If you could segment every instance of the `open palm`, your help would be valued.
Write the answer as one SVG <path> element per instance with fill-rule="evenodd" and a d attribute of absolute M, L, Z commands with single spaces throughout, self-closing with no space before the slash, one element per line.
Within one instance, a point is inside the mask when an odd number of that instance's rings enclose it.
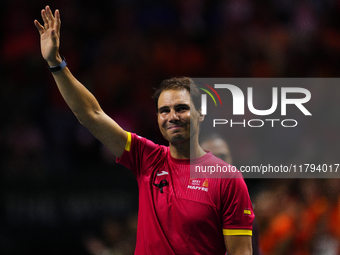
<path fill-rule="evenodd" d="M 41 11 L 41 15 L 44 23 L 43 27 L 37 20 L 33 21 L 38 30 L 40 35 L 41 45 L 41 51 L 43 58 L 47 61 L 50 66 L 58 65 L 62 61 L 59 54 L 60 36 L 60 29 L 61 23 L 59 10 L 56 10 L 54 16 L 49 6 L 47 6 Z"/>

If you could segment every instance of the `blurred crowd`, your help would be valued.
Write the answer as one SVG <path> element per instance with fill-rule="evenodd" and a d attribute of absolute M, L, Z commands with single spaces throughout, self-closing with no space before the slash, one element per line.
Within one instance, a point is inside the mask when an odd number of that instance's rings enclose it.
<path fill-rule="evenodd" d="M 338 77 L 340 68 L 340 2 L 335 0 L 151 0 L 100 0 L 96 1 L 62 0 L 50 3 L 40 0 L 6 0 L 0 2 L 0 85 L 0 191 L 0 254 L 21 254 L 17 247 L 22 241 L 33 251 L 38 248 L 29 246 L 31 239 L 42 236 L 29 234 L 18 241 L 15 236 L 19 229 L 26 228 L 26 233 L 33 233 L 34 223 L 12 224 L 16 221 L 23 222 L 19 213 L 14 215 L 8 208 L 13 204 L 12 198 L 49 191 L 53 200 L 57 200 L 59 191 L 85 192 L 91 189 L 109 189 L 113 186 L 118 187 L 114 192 L 126 191 L 137 197 L 136 184 L 132 176 L 115 163 L 114 157 L 79 124 L 61 97 L 40 53 L 38 33 L 33 24 L 33 19 L 40 19 L 40 10 L 47 4 L 60 10 L 62 22 L 61 39 L 61 51 L 74 75 L 95 95 L 104 110 L 125 129 L 146 137 L 157 143 L 165 144 L 156 124 L 155 108 L 151 95 L 161 80 L 174 76 L 207 77 Z M 260 246 L 264 255 L 284 254 L 309 255 L 340 255 L 340 186 L 339 179 L 296 179 L 262 180 L 246 180 L 253 200 L 260 233 Z M 316 122 L 306 120 L 288 136 L 263 131 L 235 129 L 233 134 L 226 134 L 235 164 L 259 164 L 264 161 L 283 163 L 308 163 L 312 160 L 327 164 L 339 163 L 340 147 L 340 119 L 338 114 L 340 86 L 326 87 L 318 86 L 310 89 L 312 94 L 310 109 Z M 62 231 L 77 227 L 76 238 L 84 254 L 133 254 L 136 209 L 122 206 L 120 212 L 108 209 L 103 214 L 102 224 L 93 224 L 90 215 L 81 228 L 63 215 L 63 201 L 56 201 L 56 212 L 62 215 L 59 220 L 39 227 L 43 233 L 54 232 L 62 224 Z M 31 210 L 31 203 L 27 202 L 20 210 Z M 53 248 L 43 247 L 49 254 L 53 254 Z M 54 241 L 62 243 L 62 234 Z"/>
<path fill-rule="evenodd" d="M 321 255 L 336 255 L 340 254 L 340 233 L 339 229 L 340 223 L 340 179 L 325 179 L 321 180 L 311 179 L 282 179 L 280 180 L 275 180 L 256 196 L 255 202 L 255 213 L 258 221 L 260 234 L 260 244 L 263 254 Z"/>

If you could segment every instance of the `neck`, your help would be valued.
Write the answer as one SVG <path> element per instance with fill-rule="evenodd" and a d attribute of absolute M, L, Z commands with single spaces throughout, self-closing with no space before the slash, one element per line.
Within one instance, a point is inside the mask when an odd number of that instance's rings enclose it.
<path fill-rule="evenodd" d="M 184 143 L 174 144 L 170 143 L 170 152 L 172 157 L 178 159 L 188 159 L 197 158 L 202 156 L 206 154 L 206 153 L 200 146 L 198 142 L 198 138 L 195 138 L 195 136 L 193 137 L 187 141 L 183 142 Z"/>

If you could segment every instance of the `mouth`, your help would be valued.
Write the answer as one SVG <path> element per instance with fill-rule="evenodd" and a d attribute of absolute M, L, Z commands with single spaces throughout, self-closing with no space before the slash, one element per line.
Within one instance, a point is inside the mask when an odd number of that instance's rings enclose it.
<path fill-rule="evenodd" d="M 167 126 L 167 128 L 165 129 L 170 130 L 176 130 L 182 128 L 182 126 L 174 125 L 170 125 L 172 126 Z"/>

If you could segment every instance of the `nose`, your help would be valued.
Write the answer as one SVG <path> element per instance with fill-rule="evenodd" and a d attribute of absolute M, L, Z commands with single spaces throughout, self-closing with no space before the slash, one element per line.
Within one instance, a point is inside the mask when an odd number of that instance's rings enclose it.
<path fill-rule="evenodd" d="M 169 114 L 169 119 L 170 123 L 172 121 L 178 121 L 180 119 L 178 113 L 173 109 L 172 108 Z"/>

